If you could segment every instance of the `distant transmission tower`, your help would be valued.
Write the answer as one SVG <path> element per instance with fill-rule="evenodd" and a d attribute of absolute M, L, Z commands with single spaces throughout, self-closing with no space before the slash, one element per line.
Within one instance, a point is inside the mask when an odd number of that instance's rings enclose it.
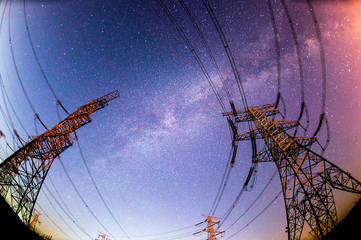
<path fill-rule="evenodd" d="M 223 232 L 218 230 L 213 227 L 220 222 L 218 221 L 213 221 L 220 218 L 218 217 L 217 217 L 201 214 L 205 217 L 206 217 L 207 226 L 203 231 L 207 232 L 208 233 L 207 240 L 218 240 L 216 236 L 221 233 Z"/>
<path fill-rule="evenodd" d="M 35 209 L 34 209 L 32 214 L 32 218 L 29 225 L 30 228 L 35 230 L 36 225 L 38 222 L 40 226 L 41 223 L 39 219 L 40 214 L 41 215 L 39 211 Z"/>
<path fill-rule="evenodd" d="M 311 233 L 315 239 L 322 239 L 337 223 L 337 214 L 333 195 L 332 188 L 343 190 L 349 192 L 361 194 L 361 183 L 346 172 L 337 166 L 311 150 L 312 144 L 316 141 L 316 137 L 300 137 L 295 134 L 289 134 L 287 131 L 299 125 L 299 121 L 272 120 L 274 119 L 269 119 L 280 112 L 276 109 L 276 104 L 268 104 L 224 113 L 225 116 L 234 116 L 235 122 L 245 122 L 250 121 L 254 123 L 255 127 L 239 134 L 235 131 L 234 138 L 235 141 L 258 139 L 263 139 L 266 146 L 253 159 L 253 163 L 264 162 L 274 162 L 277 166 L 282 186 L 287 218 L 287 225 L 288 239 L 293 240 L 297 240 L 301 237 L 305 221 L 311 229 Z"/>
<path fill-rule="evenodd" d="M 94 239 L 97 240 L 109 240 L 111 239 L 107 238 L 107 234 L 103 233 L 99 231 L 97 232 L 99 232 L 98 237 L 101 237 L 98 239 Z"/>
<path fill-rule="evenodd" d="M 110 101 L 120 96 L 117 90 L 104 96 L 90 102 L 82 106 L 76 111 L 55 126 L 26 144 L 11 155 L 0 164 L 0 194 L 9 204 L 11 208 L 15 211 L 26 225 L 29 225 L 35 203 L 41 187 L 50 168 L 55 158 L 68 148 L 74 144 L 70 134 L 86 124 L 92 121 L 90 114 L 107 106 Z"/>

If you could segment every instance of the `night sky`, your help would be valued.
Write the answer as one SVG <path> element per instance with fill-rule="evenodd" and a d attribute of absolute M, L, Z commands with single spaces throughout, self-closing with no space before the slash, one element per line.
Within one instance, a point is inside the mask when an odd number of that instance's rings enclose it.
<path fill-rule="evenodd" d="M 16 151 L 18 142 L 12 138 L 10 120 L 23 140 L 29 141 L 28 135 L 35 136 L 46 131 L 39 122 L 34 120 L 34 113 L 27 99 L 26 94 L 43 122 L 50 128 L 66 117 L 66 113 L 59 108 L 34 56 L 35 52 L 45 75 L 56 94 L 68 111 L 73 112 L 81 105 L 117 89 L 121 97 L 111 102 L 109 106 L 91 115 L 94 121 L 78 130 L 79 146 L 76 142 L 54 161 L 40 193 L 35 207 L 41 214 L 39 232 L 53 235 L 53 239 L 88 239 L 97 237 L 99 231 L 108 234 L 110 239 L 127 239 L 124 230 L 131 239 L 151 240 L 190 239 L 200 240 L 207 238 L 206 234 L 192 236 L 206 226 L 193 226 L 204 220 L 203 214 L 208 214 L 218 190 L 231 148 L 231 139 L 228 123 L 214 94 L 190 50 L 157 1 L 128 0 L 122 1 L 26 1 L 24 14 L 24 2 L 2 0 L 0 6 L 1 25 L 0 42 L 0 73 L 4 85 L 0 94 L 0 130 L 7 136 L 0 139 L 0 156 L 3 160 L 12 153 L 6 142 Z M 326 113 L 330 129 L 330 143 L 323 156 L 361 180 L 360 158 L 361 154 L 361 1 L 328 1 L 313 1 L 323 38 L 327 75 Z M 276 102 L 277 93 L 277 67 L 275 41 L 267 0 L 211 0 L 211 4 L 229 43 L 244 86 L 249 106 Z M 197 32 L 178 1 L 163 1 L 200 57 L 228 110 L 230 110 L 225 89 L 230 89 L 230 94 L 238 109 L 243 107 L 238 89 L 225 52 L 217 32 L 201 0 L 185 2 L 209 45 L 224 78 L 223 84 Z M 287 0 L 287 4 L 297 34 L 304 71 L 304 95 L 310 118 L 309 136 L 316 130 L 322 107 L 322 74 L 319 44 L 310 12 L 305 1 Z M 282 195 L 256 220 L 248 224 L 281 190 L 280 180 L 277 174 L 254 206 L 233 226 L 225 232 L 224 239 L 243 229 L 231 239 L 287 239 L 285 210 Z M 281 92 L 284 97 L 288 120 L 296 120 L 300 111 L 302 94 L 296 48 L 285 12 L 280 0 L 271 0 L 279 36 L 281 67 Z M 250 142 L 240 142 L 236 163 L 215 215 L 219 218 L 223 216 L 241 189 L 250 169 L 252 151 Z M 269 181 L 276 169 L 275 163 L 260 163 L 256 183 L 252 191 L 246 192 L 220 230 L 224 230 L 248 208 Z M 333 190 L 339 219 L 343 218 L 357 200 L 357 195 Z M 327 139 L 327 127 L 323 126 L 318 135 L 319 140 L 323 145 Z M 81 199 L 67 177 L 64 167 L 81 195 Z M 33 51 L 26 28 L 27 19 Z M 240 131 L 247 129 L 247 124 L 240 124 Z M 109 213 L 107 206 L 117 220 L 118 225 Z M 321 149 L 315 145 L 314 150 L 321 153 Z M 72 214 L 67 213 L 64 202 Z"/>

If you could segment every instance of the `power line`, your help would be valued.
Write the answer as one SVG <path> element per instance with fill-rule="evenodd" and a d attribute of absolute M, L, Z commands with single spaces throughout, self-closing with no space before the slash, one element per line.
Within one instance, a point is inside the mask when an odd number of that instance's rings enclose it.
<path fill-rule="evenodd" d="M 190 51 L 195 58 L 197 63 L 201 69 L 203 73 L 211 87 L 212 90 L 221 106 L 223 112 L 227 111 L 226 110 L 225 106 L 214 84 L 202 62 L 198 54 L 187 37 L 182 29 L 168 9 L 165 5 L 162 0 L 157 0 L 157 1 L 162 9 L 166 14 L 178 32 L 181 36 Z"/>
<path fill-rule="evenodd" d="M 178 0 L 182 7 L 186 13 L 194 28 L 196 29 L 197 33 L 206 49 L 208 54 L 212 61 L 221 80 L 226 92 L 229 101 L 231 101 L 231 97 L 228 88 L 225 83 L 224 80 L 223 76 L 220 70 L 216 60 L 203 34 L 191 13 L 186 5 L 183 0 Z M 232 149 L 231 150 L 228 163 L 227 162 L 226 168 L 223 175 L 220 186 L 219 186 L 217 194 L 212 205 L 210 215 L 213 215 L 217 208 L 222 196 L 230 175 L 231 169 L 230 165 L 231 161 L 231 157 Z"/>
<path fill-rule="evenodd" d="M 310 0 L 305 0 L 307 4 L 310 13 L 313 21 L 317 39 L 319 45 L 320 57 L 321 66 L 322 84 L 322 99 L 321 112 L 319 122 L 319 124 L 313 136 L 316 136 L 322 125 L 325 121 L 327 136 L 326 142 L 323 147 L 317 140 L 317 142 L 320 146 L 322 150 L 321 156 L 323 154 L 325 150 L 328 146 L 330 141 L 330 131 L 327 116 L 325 110 L 326 105 L 326 101 L 327 73 L 326 69 L 325 52 L 324 47 L 321 30 L 318 21 L 317 16 L 312 3 Z"/>
<path fill-rule="evenodd" d="M 19 73 L 19 70 L 16 63 L 14 52 L 12 44 L 11 31 L 11 5 L 12 1 L 10 1 L 8 12 L 8 37 L 10 50 L 11 54 L 11 58 L 13 63 L 16 74 L 22 90 L 27 101 L 34 114 L 35 118 L 35 122 L 37 119 L 45 129 L 48 130 L 48 129 L 45 125 L 40 118 L 39 114 L 37 113 L 33 104 L 31 101 L 27 92 L 25 89 L 22 79 Z M 36 127 L 36 123 L 35 126 L 35 130 L 37 131 Z"/>
<path fill-rule="evenodd" d="M 86 168 L 87 172 L 91 179 L 92 183 L 96 190 L 104 205 L 111 216 L 117 225 L 128 239 L 130 240 L 130 238 L 123 228 L 119 223 L 113 214 L 108 205 L 104 199 L 97 186 L 91 173 L 87 163 L 86 162 L 84 154 L 81 147 L 80 146 L 78 138 L 76 141 L 81 157 L 82 160 Z"/>
<path fill-rule="evenodd" d="M 215 14 L 213 10 L 208 1 L 209 0 L 202 0 L 203 3 L 216 29 L 224 48 L 226 52 L 228 58 L 238 86 L 241 96 L 242 101 L 245 108 L 248 108 L 248 105 L 244 89 L 243 84 L 241 80 L 239 72 L 235 62 L 234 59 L 233 55 L 227 40 L 223 31 Z"/>
<path fill-rule="evenodd" d="M 276 54 L 277 72 L 277 93 L 280 94 L 281 90 L 281 57 L 280 53 L 279 34 L 278 29 L 276 23 L 273 9 L 270 0 L 267 0 L 267 3 L 271 19 L 273 32 L 273 36 L 275 41 Z"/>
<path fill-rule="evenodd" d="M 236 224 L 254 205 L 263 194 L 270 184 L 273 179 L 277 173 L 278 171 L 276 170 L 268 182 L 261 191 L 257 197 L 250 205 L 236 220 L 227 228 L 224 230 L 226 231 Z"/>
<path fill-rule="evenodd" d="M 225 89 L 225 91 L 228 97 L 228 100 L 231 101 L 231 98 L 227 85 L 225 84 L 223 75 L 211 50 L 203 34 L 195 20 L 191 13 L 186 5 L 183 0 L 178 0 L 182 7 L 185 11 L 187 15 L 195 29 L 196 29 L 197 33 L 202 41 L 203 45 L 204 45 L 208 54 L 212 61 L 213 65 L 214 65 L 222 83 Z"/>
<path fill-rule="evenodd" d="M 30 139 L 30 135 L 24 126 L 14 108 L 13 104 L 11 102 L 5 87 L 4 83 L 2 79 L 1 72 L 0 75 L 0 85 L 3 97 L 3 100 L 5 107 L 7 106 L 6 101 L 9 103 L 10 107 L 21 127 Z M 4 96 L 6 97 L 6 100 L 5 100 Z"/>
<path fill-rule="evenodd" d="M 244 192 L 245 190 L 246 192 L 246 188 L 244 187 L 242 187 L 241 191 L 239 193 L 236 198 L 233 202 L 231 206 L 223 216 L 221 219 L 222 219 L 222 220 L 219 225 L 220 228 L 228 218 L 231 213 L 235 207 L 242 196 Z"/>
<path fill-rule="evenodd" d="M 169 231 L 156 233 L 152 234 L 142 235 L 129 236 L 129 237 L 134 238 L 141 238 L 155 236 L 159 235 L 163 235 L 175 232 L 180 231 L 194 227 L 197 227 L 203 224 L 204 222 L 203 220 L 202 222 L 185 227 Z"/>
<path fill-rule="evenodd" d="M 209 215 L 214 215 L 215 212 L 218 206 L 223 195 L 223 193 L 228 182 L 228 181 L 231 171 L 232 168 L 231 165 L 232 158 L 233 146 L 230 151 L 228 159 L 229 159 L 226 165 L 226 167 L 219 187 L 215 198 L 212 205 Z"/>
<path fill-rule="evenodd" d="M 191 232 L 189 232 L 181 234 L 168 237 L 157 238 L 149 239 L 152 240 L 170 240 L 183 238 L 192 236 L 196 233 L 198 232 L 193 231 Z"/>
<path fill-rule="evenodd" d="M 265 206 L 265 208 L 264 208 L 250 221 L 242 228 L 235 233 L 233 234 L 229 237 L 224 240 L 227 240 L 233 237 L 237 234 L 244 230 L 246 228 L 250 225 L 259 217 L 272 205 L 277 198 L 281 195 L 283 191 L 281 190 L 271 201 L 270 203 Z"/>
<path fill-rule="evenodd" d="M 309 0 L 305 0 L 307 4 L 309 11 L 311 14 L 314 25 L 315 30 L 316 32 L 317 40 L 319 44 L 320 55 L 322 79 L 322 100 L 321 113 L 325 113 L 326 96 L 327 76 L 326 68 L 325 53 L 323 41 L 321 32 L 317 17 L 311 1 Z"/>
<path fill-rule="evenodd" d="M 69 174 L 62 161 L 61 160 L 59 161 L 68 179 L 78 196 L 82 202 L 83 204 L 96 221 L 98 222 L 100 226 L 102 226 L 105 231 L 113 238 L 114 238 L 112 234 L 110 232 L 102 223 L 90 208 L 82 196 L 72 180 Z"/>
<path fill-rule="evenodd" d="M 60 218 L 71 231 L 80 239 L 81 239 L 79 235 L 73 230 L 65 220 L 60 214 L 53 204 L 50 200 L 50 199 L 45 192 L 44 190 L 43 193 L 46 198 L 50 204 L 53 208 L 56 213 L 57 213 Z M 46 189 L 48 190 L 47 186 Z"/>
<path fill-rule="evenodd" d="M 35 50 L 32 38 L 30 33 L 28 20 L 27 15 L 26 4 L 26 0 L 23 0 L 24 19 L 26 30 L 30 45 L 31 45 L 31 49 L 37 64 L 39 70 L 41 74 L 52 94 L 56 100 L 57 101 L 57 105 L 60 105 L 64 111 L 68 114 L 70 114 L 69 113 L 65 107 L 63 105 L 55 92 L 48 79 L 48 78 L 45 73 L 42 66 L 41 65 L 39 59 Z"/>
<path fill-rule="evenodd" d="M 85 234 L 90 238 L 92 239 L 92 238 L 89 233 L 87 233 L 81 225 L 76 221 L 74 216 L 73 216 L 71 212 L 67 206 L 64 202 L 61 196 L 56 189 L 54 185 L 52 186 L 54 187 L 57 194 L 59 198 L 62 202 L 67 211 L 65 211 L 65 210 L 59 202 L 57 198 L 56 198 L 48 187 L 46 183 L 44 183 L 44 186 L 45 188 L 53 199 L 54 199 L 55 202 L 65 214 L 70 220 L 72 222 Z M 44 191 L 44 194 L 50 203 L 52 204 L 49 198 L 48 197 Z"/>
<path fill-rule="evenodd" d="M 306 111 L 306 118 L 307 116 L 306 126 L 304 129 L 306 135 L 309 125 L 309 118 L 308 109 L 305 101 L 305 97 L 304 88 L 305 88 L 304 77 L 303 64 L 301 56 L 301 50 L 296 31 L 291 14 L 285 1 L 281 0 L 281 3 L 285 12 L 287 20 L 288 20 L 289 26 L 291 30 L 293 40 L 295 44 L 296 53 L 297 57 L 299 72 L 299 77 L 301 88 L 300 86 L 301 94 L 301 108 L 298 120 L 300 121 L 302 117 L 304 111 Z M 294 136 L 296 135 L 298 130 L 298 125 L 295 129 Z M 271 1 L 269 0 L 270 11 L 272 11 L 272 8 Z"/>
<path fill-rule="evenodd" d="M 59 227 L 59 225 L 55 223 L 45 211 L 38 202 L 37 204 L 38 208 L 42 211 L 53 224 L 67 237 L 69 238 L 67 239 L 72 239 L 66 232 L 65 233 L 63 229 Z"/>

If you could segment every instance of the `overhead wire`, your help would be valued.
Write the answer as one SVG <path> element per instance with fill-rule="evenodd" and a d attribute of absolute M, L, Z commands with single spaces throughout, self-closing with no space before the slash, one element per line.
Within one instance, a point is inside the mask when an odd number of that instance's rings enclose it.
<path fill-rule="evenodd" d="M 43 193 L 46 198 L 50 204 L 53 208 L 56 213 L 57 213 L 60 218 L 64 223 L 74 234 L 76 236 L 80 239 L 81 239 L 80 237 L 67 222 L 61 215 L 55 207 L 52 202 L 44 190 Z M 47 186 L 46 189 L 48 190 Z"/>
<path fill-rule="evenodd" d="M 273 32 L 273 36 L 275 41 L 276 57 L 277 75 L 277 95 L 280 94 L 281 90 L 281 56 L 280 52 L 279 35 L 278 29 L 276 24 L 274 12 L 271 4 L 271 0 L 267 0 L 268 9 L 270 14 Z"/>
<path fill-rule="evenodd" d="M 239 230 L 230 236 L 225 239 L 226 240 L 230 239 L 245 229 L 250 225 L 264 213 L 277 199 L 282 193 L 283 191 L 281 190 L 265 207 L 251 220 L 243 227 Z"/>
<path fill-rule="evenodd" d="M 135 238 L 140 238 L 156 236 L 163 235 L 171 233 L 180 231 L 195 227 L 197 227 L 203 224 L 206 221 L 202 221 L 202 222 L 185 227 L 169 231 L 156 233 L 143 235 L 138 235 L 130 236 L 128 237 Z M 126 237 L 122 237 L 120 238 L 124 238 Z"/>
<path fill-rule="evenodd" d="M 126 238 L 130 240 L 130 237 L 119 223 L 110 209 L 108 205 L 100 192 L 100 191 L 95 181 L 93 176 L 90 171 L 88 164 L 86 162 L 84 154 L 79 142 L 78 138 L 76 141 L 77 142 L 77 146 L 79 150 L 81 157 L 82 160 L 86 168 L 87 172 L 91 179 L 91 181 L 103 203 L 109 213 L 114 221 L 124 234 L 126 237 Z"/>
<path fill-rule="evenodd" d="M 61 160 L 59 156 L 59 161 L 67 177 L 73 188 L 82 202 L 84 206 L 85 206 L 88 211 L 98 223 L 112 238 L 115 238 L 111 233 L 104 225 L 94 213 L 90 208 L 80 193 L 78 189 L 71 178 L 65 166 Z"/>
<path fill-rule="evenodd" d="M 247 112 L 249 111 L 249 108 L 244 88 L 237 66 L 234 59 L 232 51 L 225 35 L 219 22 L 217 17 L 214 12 L 208 0 L 202 0 L 203 4 L 207 11 L 215 27 L 222 44 L 227 56 L 232 69 L 232 71 L 238 87 L 243 105 Z M 234 201 L 231 206 L 223 217 L 221 223 L 220 221 L 219 228 L 223 222 L 227 219 L 246 189 L 244 185 Z M 253 155 L 255 155 L 257 147 L 253 134 L 252 135 L 252 140 L 251 142 Z M 252 125 L 253 125 L 252 121 L 247 121 L 249 129 L 252 129 Z M 235 147 L 235 145 L 232 146 Z"/>
<path fill-rule="evenodd" d="M 232 71 L 234 74 L 235 79 L 241 95 L 241 99 L 243 103 L 244 107 L 248 109 L 248 105 L 244 88 L 243 84 L 241 80 L 240 75 L 233 56 L 230 46 L 217 18 L 214 12 L 212 7 L 210 5 L 208 0 L 202 0 L 203 3 L 214 25 L 222 43 L 225 50 L 232 69 Z"/>
<path fill-rule="evenodd" d="M 222 108 L 223 112 L 227 112 L 223 102 L 218 93 L 211 79 L 210 78 L 208 73 L 194 48 L 180 26 L 164 4 L 161 0 L 157 0 L 157 1 L 163 10 L 171 21 L 194 56 L 198 64 L 206 77 Z M 226 185 L 227 184 L 231 169 L 228 164 L 227 164 L 220 187 L 219 187 L 217 195 L 213 203 L 212 207 L 211 212 L 215 212 L 216 209 L 219 203 Z M 182 1 L 180 1 L 183 7 L 202 40 L 205 41 L 204 37 L 199 28 L 195 23 L 194 19 L 185 4 L 182 4 Z M 243 97 L 241 89 L 243 89 L 242 83 L 238 83 L 237 80 L 237 84 L 240 88 L 242 100 L 246 104 L 245 98 Z M 234 60 L 231 52 L 227 50 L 227 55 L 229 56 L 231 63 L 234 63 Z M 239 75 L 235 65 L 236 64 L 232 64 L 232 68 L 240 81 Z M 226 41 L 224 36 L 220 38 Z M 213 16 L 212 20 L 217 22 Z M 205 44 L 207 49 L 208 44 L 203 42 Z M 214 56 L 212 53 L 210 55 Z M 226 49 L 229 47 L 225 47 Z M 219 30 L 219 28 L 216 29 Z"/>
<path fill-rule="evenodd" d="M 16 147 L 20 148 L 19 144 L 17 144 L 15 139 L 19 140 L 18 141 L 21 145 L 23 144 L 22 140 L 19 135 L 16 129 L 13 121 L 8 109 L 4 95 L 3 89 L 1 88 L 2 95 L 5 108 L 5 113 L 2 106 L 0 104 L 0 110 L 6 126 L 13 139 L 13 148 L 16 149 Z M 1 72 L 0 75 L 0 81 L 2 80 L 1 77 Z"/>
<path fill-rule="evenodd" d="M 279 36 L 280 38 L 279 33 L 276 22 L 275 15 L 273 10 L 272 5 L 270 0 L 267 0 L 268 11 L 270 15 L 272 26 L 276 53 L 276 57 L 277 77 L 277 94 L 275 108 L 276 110 L 279 106 L 280 101 L 282 102 L 283 108 L 283 118 L 285 118 L 287 113 L 285 104 L 284 100 L 282 96 L 281 87 L 281 78 L 282 80 L 281 73 L 282 75 L 281 66 L 281 57 L 280 46 L 279 41 L 280 43 Z"/>
<path fill-rule="evenodd" d="M 219 223 L 219 228 L 221 227 L 228 218 L 235 207 L 239 201 L 243 194 L 246 190 L 247 189 L 243 186 L 239 193 L 238 194 L 236 198 L 233 202 L 231 206 L 228 208 L 227 212 L 223 215 L 221 219 L 223 220 Z"/>
<path fill-rule="evenodd" d="M 22 82 L 16 62 L 12 47 L 11 38 L 10 17 L 11 19 L 11 2 L 10 0 L 9 9 L 9 16 L 8 14 L 9 21 L 8 19 L 9 40 L 12 58 L 16 73 L 18 77 L 19 82 L 22 88 L 27 100 L 33 111 L 36 117 L 46 129 L 47 129 L 43 122 L 42 122 L 33 105 L 26 91 Z M 10 114 L 8 110 L 5 98 L 6 97 L 13 112 L 15 116 L 25 132 L 29 135 L 29 134 L 24 126 L 20 120 L 12 104 L 6 91 L 5 86 L 1 77 L 0 75 L 0 85 L 4 103 L 10 122 L 11 120 L 11 125 L 13 129 L 18 138 L 20 143 L 21 143 L 19 136 L 16 131 Z M 8 1 L 5 2 L 4 10 L 2 15 L 1 24 L 3 21 L 3 19 L 6 8 Z M 54 209 L 59 215 L 60 217 L 65 223 L 68 227 L 68 225 L 65 221 L 60 214 L 50 202 Z M 72 230 L 69 225 L 69 227 L 79 238 L 79 236 Z M 11 132 L 9 128 L 10 133 L 12 133 L 12 130 Z M 18 148 L 20 148 L 19 145 Z"/>
<path fill-rule="evenodd" d="M 263 194 L 265 191 L 267 189 L 274 178 L 278 171 L 276 170 L 273 174 L 269 181 L 268 182 L 261 191 L 256 198 L 242 214 L 230 225 L 223 231 L 226 231 L 228 230 L 233 226 L 250 210 Z"/>
<path fill-rule="evenodd" d="M 15 127 L 8 109 L 4 96 L 4 87 L 1 73 L 0 73 L 1 89 L 3 100 L 5 106 L 5 110 L 7 114 L 7 116 L 5 113 L 1 106 L 0 106 L 1 108 L 0 109 L 2 113 L 2 116 L 4 120 L 6 126 L 13 139 L 13 147 L 15 150 L 16 146 L 16 143 L 14 134 L 15 132 Z M 6 10 L 6 8 L 8 1 L 6 1 L 4 5 L 4 9 L 2 13 L 1 19 L 0 32 L 1 34 L 2 30 L 3 22 Z M 5 139 L 7 146 L 11 149 L 12 149 L 6 140 Z M 12 131 L 10 128 L 11 125 Z M 5 149 L 7 149 L 6 147 Z"/>
<path fill-rule="evenodd" d="M 193 47 L 193 46 L 181 27 L 165 5 L 162 0 L 157 0 L 157 1 L 160 6 L 172 23 L 186 44 L 188 48 L 196 60 L 196 61 L 198 65 L 201 69 L 203 73 L 211 87 L 211 88 L 219 103 L 221 107 L 223 112 L 226 112 L 226 108 L 221 97 L 218 92 L 208 72 L 200 58 L 197 52 Z"/>
<path fill-rule="evenodd" d="M 313 21 L 317 39 L 319 45 L 320 59 L 321 65 L 322 85 L 322 97 L 321 114 L 325 113 L 326 101 L 326 96 L 327 76 L 326 66 L 325 55 L 325 51 L 322 36 L 320 27 L 318 21 L 317 16 L 312 3 L 310 0 L 305 0 L 307 4 L 310 13 Z"/>
<path fill-rule="evenodd" d="M 306 135 L 309 125 L 309 115 L 307 106 L 305 100 L 305 95 L 304 88 L 305 90 L 304 75 L 303 64 L 301 56 L 301 50 L 297 34 L 293 20 L 288 7 L 285 1 L 281 0 L 281 2 L 282 6 L 285 11 L 286 16 L 292 35 L 293 40 L 295 44 L 295 48 L 297 57 L 299 73 L 300 86 L 301 96 L 301 109 L 299 114 L 298 121 L 300 121 L 305 111 L 307 119 L 306 121 L 306 125 L 304 129 Z M 297 125 L 294 133 L 294 137 L 297 134 L 298 128 L 301 125 Z M 269 4 L 272 10 L 271 2 L 272 1 L 268 0 Z"/>
<path fill-rule="evenodd" d="M 30 107 L 34 114 L 35 126 L 35 131 L 37 132 L 36 124 L 36 120 L 38 120 L 45 129 L 48 130 L 48 129 L 44 123 L 41 119 L 34 106 L 31 100 L 30 99 L 28 94 L 25 88 L 21 77 L 19 71 L 16 61 L 14 52 L 12 44 L 11 25 L 11 8 L 12 2 L 11 0 L 9 4 L 8 17 L 8 36 L 9 44 L 11 55 L 12 63 L 13 63 L 17 78 L 20 85 L 23 93 Z"/>
<path fill-rule="evenodd" d="M 24 20 L 26 28 L 26 30 L 29 41 L 33 55 L 37 64 L 38 68 L 50 91 L 56 100 L 57 101 L 57 105 L 61 106 L 64 111 L 68 114 L 70 114 L 69 113 L 60 100 L 57 95 L 49 81 L 49 80 L 41 64 L 36 51 L 35 50 L 32 38 L 30 33 L 28 20 L 27 13 L 26 4 L 26 0 L 23 0 Z"/>
<path fill-rule="evenodd" d="M 164 237 L 158 238 L 148 239 L 151 240 L 170 240 L 183 238 L 192 236 L 196 233 L 198 232 L 192 231 L 190 232 L 185 233 L 172 236 L 168 237 Z"/>
<path fill-rule="evenodd" d="M 52 182 L 53 187 L 57 194 L 57 197 L 54 196 L 54 195 L 45 182 L 44 185 L 45 188 L 53 199 L 54 199 L 55 202 L 65 214 L 71 222 L 75 224 L 82 232 L 90 238 L 92 239 L 92 238 L 89 233 L 85 231 L 84 227 L 78 222 L 67 206 L 64 202 L 61 196 L 56 189 L 54 184 Z M 44 191 L 44 194 L 50 203 L 52 204 L 52 203 Z M 61 203 L 57 200 L 59 199 L 61 200 L 63 204 L 59 204 Z M 65 210 L 64 208 L 65 206 Z"/>
<path fill-rule="evenodd" d="M 192 24 L 201 40 L 207 52 L 207 53 L 211 59 L 213 64 L 216 69 L 217 73 L 219 76 L 227 94 L 229 102 L 231 102 L 231 96 L 227 86 L 225 82 L 224 83 L 224 78 L 222 72 L 221 72 L 216 60 L 202 32 L 189 9 L 183 0 L 178 0 Z M 223 194 L 223 192 L 226 186 L 231 170 L 231 160 L 232 148 L 231 150 L 229 160 L 226 166 L 217 194 L 210 211 L 210 215 L 213 215 L 217 208 Z"/>
<path fill-rule="evenodd" d="M 231 148 L 230 151 L 228 159 L 229 159 L 226 165 L 226 167 L 224 173 L 222 177 L 221 182 L 219 187 L 215 198 L 212 205 L 209 215 L 214 215 L 217 209 L 221 199 L 224 191 L 228 182 L 229 177 L 231 172 L 231 164 L 233 148 Z"/>
<path fill-rule="evenodd" d="M 183 0 L 178 0 L 178 2 L 179 2 L 186 13 L 193 26 L 196 30 L 196 31 L 202 42 L 210 58 L 222 83 L 226 93 L 229 101 L 231 101 L 231 96 L 228 87 L 225 82 L 224 79 L 224 77 L 214 56 L 210 48 L 210 47 L 205 38 L 204 35 L 199 27 L 190 11 L 186 4 L 185 4 Z"/>
<path fill-rule="evenodd" d="M 305 0 L 306 2 L 313 21 L 315 32 L 316 30 L 316 35 L 319 47 L 320 60 L 321 64 L 322 87 L 321 111 L 321 112 L 319 120 L 319 124 L 313 136 L 316 136 L 321 128 L 321 127 L 324 121 L 325 122 L 327 135 L 326 142 L 323 146 L 317 141 L 320 146 L 322 150 L 321 157 L 328 146 L 330 141 L 330 130 L 326 112 L 325 113 L 326 103 L 326 97 L 327 91 L 326 93 L 327 81 L 327 73 L 325 55 L 325 51 L 322 36 L 321 30 L 318 21 L 317 16 L 312 3 L 310 0 Z"/>
<path fill-rule="evenodd" d="M 6 103 L 4 91 L 2 81 L 2 77 L 0 72 L 0 85 L 2 96 L 3 100 L 2 98 L 4 104 L 6 113 L 7 115 L 7 119 L 9 122 L 13 130 L 14 132 L 15 130 L 15 126 L 11 116 L 9 112 L 9 111 L 8 107 Z M 5 114 L 4 112 L 3 114 Z"/>
<path fill-rule="evenodd" d="M 64 200 L 62 196 L 59 192 L 52 179 L 50 175 L 48 175 L 47 178 L 49 181 L 52 187 L 50 188 L 52 189 L 51 191 L 49 187 L 48 189 L 47 189 L 51 196 L 53 196 L 52 191 L 53 190 L 54 190 L 57 196 L 54 199 L 57 204 L 58 202 L 60 206 L 61 205 L 61 208 L 65 208 L 67 213 L 71 216 L 71 219 L 76 219 L 68 207 Z M 44 182 L 44 186 L 47 186 L 47 184 L 48 183 Z M 61 204 L 60 204 L 59 201 L 56 201 L 59 200 L 61 201 Z M 55 200 L 56 198 L 57 200 Z"/>
<path fill-rule="evenodd" d="M 15 143 L 15 136 L 13 132 L 10 128 L 9 123 L 10 120 L 8 120 L 4 111 L 1 105 L 0 106 L 0 110 L 2 114 L 2 116 L 4 120 L 6 126 L 8 130 L 12 136 L 13 140 L 13 146 L 14 150 L 16 148 Z M 7 141 L 6 143 L 8 144 Z"/>
<path fill-rule="evenodd" d="M 61 227 L 60 228 L 58 224 L 56 224 L 56 222 L 52 220 L 45 210 L 43 209 L 39 203 L 37 203 L 37 207 L 42 211 L 40 212 L 43 212 L 47 217 L 54 225 L 55 226 L 67 237 L 69 238 L 67 239 L 73 239 L 65 232 L 64 231 Z"/>
<path fill-rule="evenodd" d="M 0 85 L 3 98 L 3 100 L 5 107 L 7 106 L 6 101 L 7 101 L 16 119 L 19 123 L 24 132 L 26 133 L 29 139 L 30 139 L 30 135 L 28 131 L 27 131 L 15 110 L 14 106 L 13 105 L 10 100 L 9 96 L 6 89 L 1 76 L 1 72 L 0 75 Z M 8 114 L 10 114 L 9 112 Z"/>

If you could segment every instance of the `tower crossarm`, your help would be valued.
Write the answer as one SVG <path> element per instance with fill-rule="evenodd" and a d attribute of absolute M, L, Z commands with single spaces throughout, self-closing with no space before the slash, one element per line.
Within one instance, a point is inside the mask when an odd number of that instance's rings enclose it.
<path fill-rule="evenodd" d="M 58 124 L 41 135 L 36 137 L 14 153 L 0 164 L 0 175 L 4 166 L 12 162 L 15 167 L 24 157 L 24 155 L 34 158 L 39 158 L 39 159 L 52 157 L 53 158 L 59 155 L 60 153 L 73 144 L 73 141 L 69 138 L 70 134 L 79 128 L 92 121 L 90 114 L 108 105 L 108 102 L 120 96 L 117 90 L 104 96 L 94 100 L 80 107 L 80 108 Z"/>
<path fill-rule="evenodd" d="M 247 130 L 237 135 L 236 138 L 237 141 L 247 140 L 251 140 L 252 138 L 253 137 L 257 139 L 262 139 L 264 133 L 262 133 L 263 129 L 257 128 L 253 128 L 249 130 Z M 269 120 L 276 124 L 285 131 L 289 130 L 299 125 L 299 121 L 295 121 L 277 120 Z"/>
<path fill-rule="evenodd" d="M 253 121 L 255 120 L 252 114 L 249 113 L 251 112 L 245 112 L 241 114 L 235 118 L 236 123 L 237 122 L 244 122 Z M 263 114 L 268 117 L 273 116 L 279 113 L 279 110 L 275 109 L 267 109 L 263 110 L 258 110 Z"/>
<path fill-rule="evenodd" d="M 92 121 L 90 114 L 107 106 L 110 101 L 120 96 L 117 90 L 90 102 L 78 108 L 77 110 L 55 126 L 39 136 L 36 137 L 15 152 L 0 164 L 0 193 L 5 200 L 7 200 L 12 209 L 21 217 L 25 224 L 29 224 L 33 208 L 40 189 L 45 178 L 55 158 L 74 143 L 70 135 L 79 128 Z"/>
<path fill-rule="evenodd" d="M 276 105 L 276 103 L 270 103 L 272 104 L 268 104 L 260 105 L 253 108 L 255 108 L 259 110 L 267 110 L 274 109 Z M 236 110 L 237 115 L 241 115 L 245 114 L 249 112 L 249 108 L 242 108 L 244 109 L 240 109 Z M 233 110 L 228 112 L 224 112 L 223 115 L 224 116 L 228 116 L 235 115 Z"/>

